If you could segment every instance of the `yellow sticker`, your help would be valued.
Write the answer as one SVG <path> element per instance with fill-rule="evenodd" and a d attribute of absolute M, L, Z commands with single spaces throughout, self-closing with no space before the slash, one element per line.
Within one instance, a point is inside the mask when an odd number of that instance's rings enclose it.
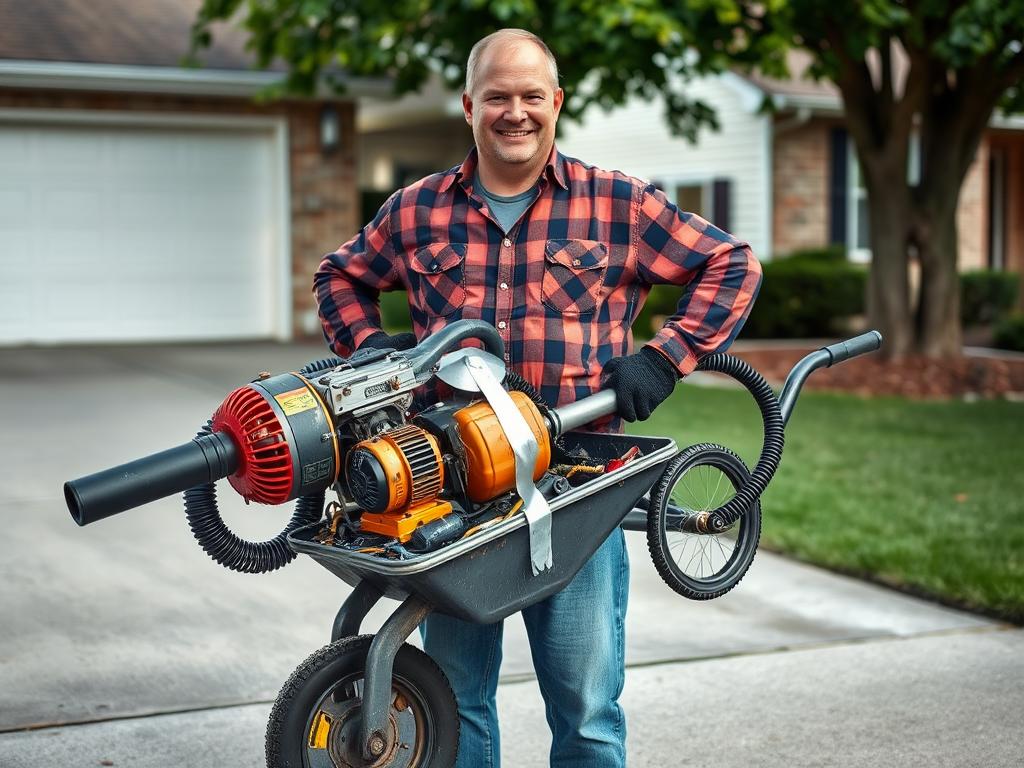
<path fill-rule="evenodd" d="M 308 742 L 309 747 L 317 749 L 327 749 L 328 738 L 331 722 L 331 720 L 328 714 L 320 710 L 314 719 L 311 729 Z"/>
<path fill-rule="evenodd" d="M 285 414 L 289 416 L 315 408 L 317 404 L 313 394 L 305 387 L 276 395 L 275 398 L 282 408 Z"/>

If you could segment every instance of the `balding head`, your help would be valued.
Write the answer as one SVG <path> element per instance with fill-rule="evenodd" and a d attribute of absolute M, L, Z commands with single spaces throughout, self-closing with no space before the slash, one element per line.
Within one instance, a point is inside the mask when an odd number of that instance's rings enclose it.
<path fill-rule="evenodd" d="M 495 32 L 483 38 L 474 45 L 467 60 L 465 90 L 466 94 L 472 94 L 476 83 L 478 72 L 485 53 L 493 47 L 500 47 L 508 45 L 534 45 L 541 49 L 547 61 L 547 67 L 549 71 L 552 90 L 558 90 L 558 74 L 557 63 L 552 53 L 543 40 L 536 35 L 525 30 L 513 28 L 507 28 Z"/>

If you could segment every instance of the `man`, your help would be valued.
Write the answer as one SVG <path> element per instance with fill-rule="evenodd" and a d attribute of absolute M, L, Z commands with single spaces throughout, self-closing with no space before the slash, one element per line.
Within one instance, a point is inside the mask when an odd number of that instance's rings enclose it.
<path fill-rule="evenodd" d="M 363 231 L 323 261 L 314 281 L 326 338 L 337 353 L 346 355 L 359 346 L 408 346 L 415 339 L 391 337 L 381 331 L 377 301 L 380 290 L 407 290 L 416 337 L 423 338 L 457 318 L 483 319 L 496 327 L 506 346 L 506 363 L 538 388 L 547 403 L 562 405 L 606 387 L 615 389 L 620 414 L 627 420 L 645 419 L 701 357 L 728 347 L 746 318 L 760 283 L 760 269 L 748 247 L 696 216 L 678 211 L 654 186 L 616 172 L 601 171 L 560 155 L 554 147 L 555 127 L 563 100 L 554 58 L 540 38 L 521 30 L 500 30 L 477 43 L 468 60 L 463 107 L 476 144 L 462 165 L 423 179 L 393 194 Z M 522 611 L 552 736 L 551 765 L 596 768 L 625 765 L 625 726 L 618 700 L 624 680 L 624 622 L 628 585 L 628 563 L 621 531 L 615 531 L 564 591 Z M 448 675 L 461 710 L 459 768 L 498 766 L 499 747 L 495 697 L 501 653 L 502 624 L 476 625 L 433 614 L 423 624 L 424 647 Z M 686 285 L 677 312 L 651 342 L 632 355 L 631 325 L 653 283 Z"/>

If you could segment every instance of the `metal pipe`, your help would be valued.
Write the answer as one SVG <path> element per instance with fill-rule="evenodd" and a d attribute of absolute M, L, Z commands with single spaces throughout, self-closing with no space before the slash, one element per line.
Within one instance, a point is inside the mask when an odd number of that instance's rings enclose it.
<path fill-rule="evenodd" d="M 406 639 L 432 610 L 432 606 L 421 598 L 411 595 L 395 610 L 372 640 L 365 664 L 363 696 L 360 729 L 360 744 L 363 757 L 372 762 L 381 756 L 387 748 L 388 734 L 388 719 L 391 702 L 391 691 L 394 660 L 400 648 Z"/>

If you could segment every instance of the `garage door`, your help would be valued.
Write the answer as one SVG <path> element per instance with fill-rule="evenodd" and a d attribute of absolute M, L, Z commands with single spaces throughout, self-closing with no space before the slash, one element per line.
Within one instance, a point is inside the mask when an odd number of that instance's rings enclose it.
<path fill-rule="evenodd" d="M 259 130 L 0 124 L 0 343 L 188 340 L 271 337 L 282 327 L 283 297 L 288 294 L 281 242 L 282 184 L 272 128 Z"/>

